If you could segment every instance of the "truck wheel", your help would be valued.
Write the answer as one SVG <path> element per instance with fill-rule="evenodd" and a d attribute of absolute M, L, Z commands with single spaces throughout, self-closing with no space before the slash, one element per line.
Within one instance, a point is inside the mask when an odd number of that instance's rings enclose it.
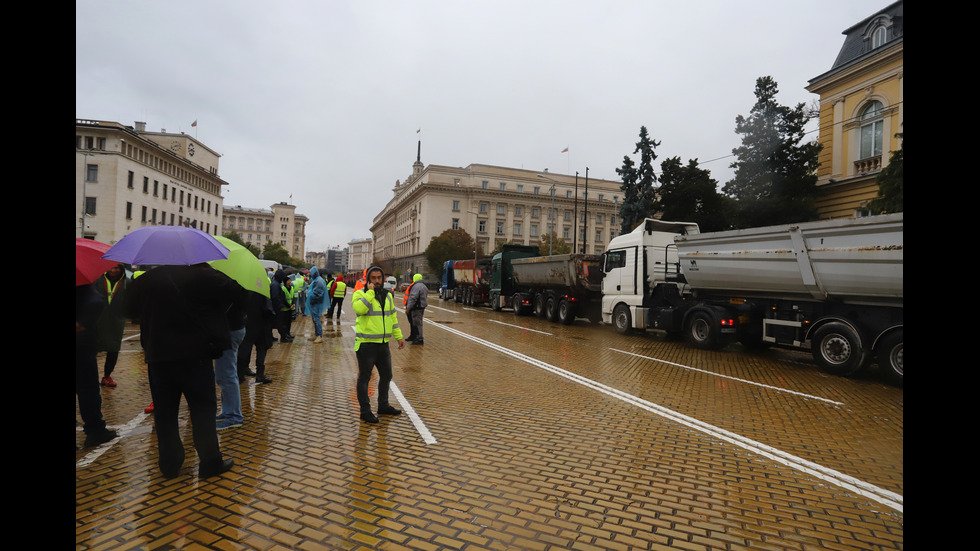
<path fill-rule="evenodd" d="M 517 316 L 523 315 L 524 313 L 522 310 L 522 296 L 520 293 L 516 293 L 511 297 L 513 313 Z"/>
<path fill-rule="evenodd" d="M 902 388 L 903 384 L 903 331 L 901 329 L 886 336 L 880 343 L 878 347 L 877 360 L 879 367 L 884 373 L 885 378 L 891 383 Z"/>
<path fill-rule="evenodd" d="M 547 320 L 553 322 L 557 321 L 558 299 L 554 295 L 549 293 L 545 301 L 545 316 Z"/>
<path fill-rule="evenodd" d="M 812 341 L 812 355 L 817 363 L 825 372 L 836 375 L 847 376 L 854 374 L 866 365 L 867 351 L 859 335 L 850 327 L 844 323 L 834 322 L 822 326 L 815 331 Z"/>
<path fill-rule="evenodd" d="M 632 318 L 630 310 L 628 306 L 624 304 L 620 304 L 614 308 L 612 320 L 616 330 L 620 334 L 629 334 L 632 330 Z"/>
<path fill-rule="evenodd" d="M 542 293 L 535 293 L 533 301 L 533 311 L 534 315 L 538 317 L 543 319 L 546 317 L 545 300 L 545 295 Z"/>
<path fill-rule="evenodd" d="M 687 333 L 688 342 L 693 346 L 700 349 L 714 350 L 720 347 L 719 329 L 713 317 L 708 312 L 694 312 L 689 319 L 687 325 Z"/>
<path fill-rule="evenodd" d="M 573 323 L 575 319 L 575 307 L 568 299 L 562 299 L 558 305 L 557 318 L 559 322 L 565 325 L 569 325 Z"/>
<path fill-rule="evenodd" d="M 501 311 L 500 300 L 500 296 L 495 293 L 491 293 L 490 296 L 491 307 L 493 311 Z"/>

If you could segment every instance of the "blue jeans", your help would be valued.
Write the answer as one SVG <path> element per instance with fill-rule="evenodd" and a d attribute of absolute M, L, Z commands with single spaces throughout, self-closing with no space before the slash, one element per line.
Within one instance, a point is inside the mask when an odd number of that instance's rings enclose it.
<path fill-rule="evenodd" d="M 231 331 L 231 348 L 224 351 L 222 356 L 214 361 L 215 380 L 221 391 L 221 414 L 216 417 L 218 421 L 225 420 L 236 423 L 242 423 L 244 419 L 241 409 L 241 398 L 237 365 L 238 349 L 245 336 L 245 327 Z"/>

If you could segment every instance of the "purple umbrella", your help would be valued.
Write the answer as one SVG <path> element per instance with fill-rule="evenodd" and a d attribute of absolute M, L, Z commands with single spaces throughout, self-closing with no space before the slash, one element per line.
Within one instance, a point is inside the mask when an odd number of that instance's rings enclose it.
<path fill-rule="evenodd" d="M 121 239 L 104 254 L 102 258 L 138 265 L 189 265 L 227 258 L 230 250 L 208 233 L 192 228 L 180 226 L 147 226 L 132 231 Z"/>

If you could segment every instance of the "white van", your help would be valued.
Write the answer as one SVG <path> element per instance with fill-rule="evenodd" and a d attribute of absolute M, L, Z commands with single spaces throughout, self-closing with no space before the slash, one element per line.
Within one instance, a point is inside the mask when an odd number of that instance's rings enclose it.
<path fill-rule="evenodd" d="M 390 291 L 394 291 L 397 285 L 397 279 L 393 276 L 388 276 L 384 283 L 384 288 Z"/>
<path fill-rule="evenodd" d="M 267 270 L 271 269 L 274 274 L 277 271 L 282 268 L 281 264 L 273 260 L 260 259 L 259 261 Z"/>

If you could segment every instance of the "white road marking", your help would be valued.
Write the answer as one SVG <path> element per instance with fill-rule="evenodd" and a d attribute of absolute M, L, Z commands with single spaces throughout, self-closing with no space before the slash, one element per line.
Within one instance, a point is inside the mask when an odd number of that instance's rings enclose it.
<path fill-rule="evenodd" d="M 822 466 L 693 418 L 552 365 L 515 351 L 444 325 L 433 324 L 447 331 L 562 377 L 568 380 L 597 391 L 700 432 L 763 456 L 771 460 L 829 483 L 846 489 L 903 513 L 903 496 L 826 467 Z"/>
<path fill-rule="evenodd" d="M 653 361 L 667 364 L 686 369 L 748 384 L 763 387 L 771 390 L 793 394 L 807 398 L 827 402 L 841 407 L 844 403 L 825 398 L 760 383 L 749 380 L 723 375 L 709 371 L 669 361 L 625 351 L 613 348 L 609 348 L 609 350 Z"/>
<path fill-rule="evenodd" d="M 145 413 L 141 413 L 124 425 L 115 427 L 118 433 L 117 438 L 98 446 L 92 451 L 87 454 L 76 463 L 76 468 L 88 466 L 96 460 L 122 438 L 128 435 L 150 415 Z"/>
<path fill-rule="evenodd" d="M 417 430 L 427 445 L 435 444 L 437 442 L 418 415 L 393 381 L 390 383 L 390 390 L 395 396 L 407 416 L 411 419 Z"/>
<path fill-rule="evenodd" d="M 434 306 L 430 305 L 425 308 L 427 309 L 432 308 L 440 310 L 445 312 L 455 314 L 453 315 L 458 315 L 458 311 L 448 309 L 436 306 Z"/>
<path fill-rule="evenodd" d="M 512 327 L 524 330 L 551 336 L 553 334 L 528 328 L 517 325 L 501 322 L 497 320 L 489 320 L 489 321 L 503 325 Z"/>

